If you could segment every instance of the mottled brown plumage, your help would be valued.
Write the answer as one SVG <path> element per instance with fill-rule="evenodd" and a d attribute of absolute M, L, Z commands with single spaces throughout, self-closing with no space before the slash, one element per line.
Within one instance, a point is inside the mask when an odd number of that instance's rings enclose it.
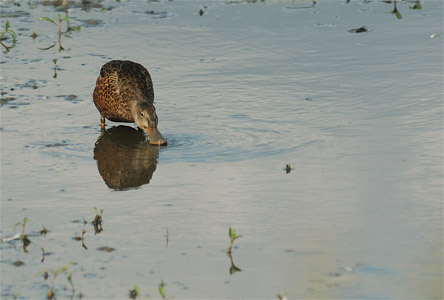
<path fill-rule="evenodd" d="M 154 100 L 154 92 L 151 77 L 147 69 L 140 64 L 130 61 L 113 60 L 102 66 L 93 95 L 93 99 L 96 107 L 100 111 L 102 128 L 105 128 L 105 118 L 111 121 L 120 122 L 135 122 L 140 128 L 147 131 L 150 138 L 150 142 L 154 144 L 165 144 L 166 140 L 162 136 L 157 128 L 158 120 L 155 108 L 153 104 Z"/>

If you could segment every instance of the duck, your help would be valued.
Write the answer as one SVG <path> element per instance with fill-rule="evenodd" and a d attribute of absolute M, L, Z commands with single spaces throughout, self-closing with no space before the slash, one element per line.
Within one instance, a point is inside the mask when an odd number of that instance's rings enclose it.
<path fill-rule="evenodd" d="M 93 94 L 93 100 L 96 107 L 100 113 L 101 129 L 105 130 L 105 119 L 115 122 L 122 122 L 135 123 L 142 130 L 147 132 L 150 144 L 159 145 L 165 145 L 168 143 L 157 127 L 158 123 L 158 119 L 154 105 L 154 91 L 151 77 L 147 69 L 139 63 L 127 60 L 112 60 L 103 65 L 98 76 Z"/>

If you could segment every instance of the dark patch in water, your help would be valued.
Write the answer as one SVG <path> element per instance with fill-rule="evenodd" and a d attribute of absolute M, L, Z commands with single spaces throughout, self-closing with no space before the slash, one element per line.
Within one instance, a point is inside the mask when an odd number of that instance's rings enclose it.
<path fill-rule="evenodd" d="M 81 20 L 81 23 L 82 21 L 84 27 L 95 27 L 99 26 L 103 24 L 103 21 L 95 19 L 84 19 L 86 20 Z"/>
<path fill-rule="evenodd" d="M 18 260 L 14 262 L 13 261 L 13 265 L 17 267 L 19 267 L 25 264 L 23 263 L 25 262 Z"/>
<path fill-rule="evenodd" d="M 97 248 L 97 250 L 106 252 L 110 253 L 108 252 L 113 252 L 115 249 L 111 247 L 104 246 L 102 247 Z"/>
<path fill-rule="evenodd" d="M 77 95 L 73 94 L 68 94 L 70 95 L 59 95 L 55 97 L 59 98 L 63 98 L 68 101 L 75 103 L 78 103 L 80 101 Z"/>
<path fill-rule="evenodd" d="M 61 143 L 47 144 L 44 146 L 48 148 L 54 147 L 58 147 L 70 145 L 64 142 Z"/>
<path fill-rule="evenodd" d="M 11 101 L 15 100 L 15 97 L 8 97 L 4 98 L 0 98 L 0 106 L 2 106 L 9 103 Z"/>
<path fill-rule="evenodd" d="M 365 27 L 367 26 L 362 26 L 362 27 L 354 29 L 351 29 L 347 31 L 351 33 L 356 33 L 369 32 L 370 30 Z"/>

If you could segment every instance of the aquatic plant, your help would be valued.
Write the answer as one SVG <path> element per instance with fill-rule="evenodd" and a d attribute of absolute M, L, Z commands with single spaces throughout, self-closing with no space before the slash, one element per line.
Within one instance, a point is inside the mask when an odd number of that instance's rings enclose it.
<path fill-rule="evenodd" d="M 397 1 L 395 0 L 393 1 L 394 5 L 394 8 L 392 12 L 390 13 L 397 15 L 395 16 L 399 19 L 402 19 L 402 15 L 401 14 L 398 10 L 396 5 Z"/>
<path fill-rule="evenodd" d="M 165 288 L 164 290 L 165 285 L 163 279 L 160 284 L 158 289 L 159 291 L 159 293 L 164 300 L 168 298 L 166 298 Z"/>
<path fill-rule="evenodd" d="M 95 233 L 96 234 L 97 234 L 103 231 L 102 223 L 102 219 L 103 209 L 100 210 L 100 214 L 98 214 L 98 211 L 96 207 L 94 207 L 95 215 L 95 217 L 91 223 L 94 225 Z"/>
<path fill-rule="evenodd" d="M 233 246 L 234 241 L 239 238 L 243 236 L 239 235 L 238 234 L 237 236 L 236 231 L 234 228 L 230 227 L 229 230 L 230 244 L 229 248 L 227 249 L 227 253 L 230 254 Z"/>
<path fill-rule="evenodd" d="M 4 31 L 1 33 L 0 34 L 0 44 L 8 51 L 14 47 L 17 41 L 15 32 L 14 31 L 10 29 L 10 24 L 8 19 L 6 22 Z M 9 46 L 8 46 L 1 41 L 4 39 L 5 34 L 7 34 L 11 37 L 13 41 L 11 45 Z"/>
<path fill-rule="evenodd" d="M 139 286 L 135 284 L 133 289 L 131 290 L 129 290 L 129 298 L 132 299 L 141 299 L 141 292 Z"/>
<path fill-rule="evenodd" d="M 62 29 L 61 30 L 62 22 L 65 21 L 66 21 L 67 25 L 67 29 L 66 31 L 67 33 L 70 29 L 69 24 L 70 19 L 66 16 L 67 17 L 62 18 L 60 14 L 58 12 L 58 17 L 57 22 L 50 18 L 45 16 L 46 17 L 40 17 L 39 20 L 44 20 L 52 23 L 58 27 L 58 36 L 59 52 L 63 50 L 65 50 L 61 43 Z M 42 50 L 47 50 L 55 46 L 55 42 L 54 44 L 47 48 L 43 48 Z"/>
<path fill-rule="evenodd" d="M 25 236 L 25 229 L 26 223 L 30 220 L 26 217 L 25 216 L 22 222 L 19 222 L 14 225 L 14 226 L 13 230 L 16 231 L 14 230 L 18 227 L 16 226 L 22 225 L 22 233 L 20 237 L 23 240 Z"/>
<path fill-rule="evenodd" d="M 277 296 L 279 300 L 287 300 L 287 293 L 286 293 L 283 295 L 278 294 Z"/>
<path fill-rule="evenodd" d="M 166 247 L 168 247 L 169 239 L 169 234 L 168 227 L 166 227 Z"/>
<path fill-rule="evenodd" d="M 16 227 L 20 225 L 22 226 L 22 233 L 20 236 L 21 241 L 23 242 L 23 246 L 24 252 L 27 252 L 27 247 L 31 242 L 28 238 L 26 234 L 25 233 L 25 229 L 26 223 L 27 223 L 29 219 L 25 217 L 24 217 L 23 221 L 15 224 L 13 229 L 15 232 Z"/>
<path fill-rule="evenodd" d="M 67 271 L 74 262 L 70 262 L 64 266 L 54 271 L 48 270 L 44 270 L 38 273 L 37 275 L 39 276 L 43 274 L 47 278 L 49 271 L 52 275 L 52 277 L 50 285 L 50 289 L 47 294 L 47 299 L 49 300 L 53 299 L 55 295 L 54 288 L 55 280 L 58 275 Z M 68 281 L 71 285 L 74 293 L 74 287 L 72 283 L 72 271 L 68 276 Z"/>
<path fill-rule="evenodd" d="M 40 17 L 39 20 L 45 20 L 52 23 L 58 27 L 58 29 L 59 39 L 60 39 L 62 32 L 61 27 L 62 21 L 66 21 L 68 25 L 69 23 L 69 17 L 66 17 L 62 18 L 59 12 L 58 15 L 58 22 L 57 22 L 50 18 L 45 16 L 46 17 Z"/>
<path fill-rule="evenodd" d="M 289 174 L 290 173 L 292 169 L 290 165 L 291 164 L 286 164 L 286 169 L 285 167 L 286 173 L 287 174 Z"/>
<path fill-rule="evenodd" d="M 414 6 L 409 7 L 412 9 L 421 10 L 422 8 L 420 1 L 421 0 L 417 0 L 415 4 L 414 5 Z"/>
<path fill-rule="evenodd" d="M 40 230 L 40 234 L 42 235 L 46 235 L 49 231 L 46 227 L 44 227 Z"/>

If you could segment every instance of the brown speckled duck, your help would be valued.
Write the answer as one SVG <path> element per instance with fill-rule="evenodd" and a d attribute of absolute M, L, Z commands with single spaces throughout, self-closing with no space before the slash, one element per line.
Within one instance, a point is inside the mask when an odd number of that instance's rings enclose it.
<path fill-rule="evenodd" d="M 158 145 L 165 145 L 167 142 L 163 137 L 157 127 L 158 119 L 154 105 L 154 93 L 152 81 L 149 73 L 146 68 L 140 64 L 130 61 L 113 60 L 102 66 L 93 95 L 94 102 L 101 115 L 101 126 L 105 129 L 105 118 L 111 121 L 120 122 L 135 122 L 140 129 L 147 131 L 150 143 Z"/>

